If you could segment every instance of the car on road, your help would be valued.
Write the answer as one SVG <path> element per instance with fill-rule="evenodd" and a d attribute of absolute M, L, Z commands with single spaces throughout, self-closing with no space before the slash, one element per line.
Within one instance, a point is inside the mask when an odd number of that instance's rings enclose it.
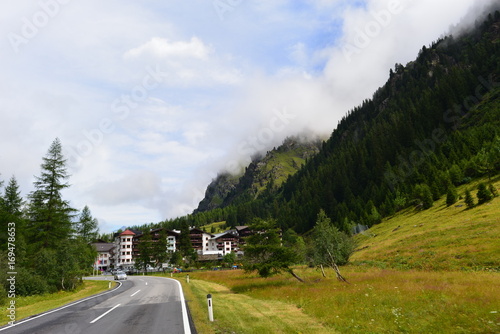
<path fill-rule="evenodd" d="M 117 271 L 114 275 L 114 279 L 117 280 L 126 280 L 127 278 L 127 274 L 121 271 Z"/>

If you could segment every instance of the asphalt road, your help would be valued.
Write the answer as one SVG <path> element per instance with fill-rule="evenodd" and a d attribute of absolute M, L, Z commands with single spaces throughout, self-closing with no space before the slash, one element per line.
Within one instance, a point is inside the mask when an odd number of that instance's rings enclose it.
<path fill-rule="evenodd" d="M 142 276 L 129 276 L 127 280 L 121 282 L 121 286 L 109 292 L 95 297 L 91 297 L 58 309 L 19 322 L 13 326 L 0 327 L 0 332 L 11 334 L 17 333 L 28 334 L 130 334 L 142 333 L 153 334 L 190 334 L 191 331 L 184 300 L 179 283 L 174 280 L 166 278 Z"/>

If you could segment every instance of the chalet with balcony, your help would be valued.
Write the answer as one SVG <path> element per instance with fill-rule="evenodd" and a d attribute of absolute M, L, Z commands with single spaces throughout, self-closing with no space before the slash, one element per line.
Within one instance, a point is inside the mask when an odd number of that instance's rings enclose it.
<path fill-rule="evenodd" d="M 111 265 L 111 261 L 113 260 L 114 250 L 115 245 L 112 243 L 107 243 L 102 240 L 98 240 L 97 242 L 92 244 L 92 245 L 98 253 L 96 259 L 94 263 L 94 270 L 105 271 L 109 270 Z"/>

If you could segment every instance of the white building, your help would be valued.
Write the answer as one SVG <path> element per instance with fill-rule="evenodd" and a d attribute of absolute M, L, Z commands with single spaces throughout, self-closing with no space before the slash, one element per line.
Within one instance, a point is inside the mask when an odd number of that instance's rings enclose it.
<path fill-rule="evenodd" d="M 115 239 L 115 268 L 119 268 L 125 270 L 130 270 L 134 269 L 133 246 L 133 239 L 136 233 L 128 229 L 118 235 Z"/>

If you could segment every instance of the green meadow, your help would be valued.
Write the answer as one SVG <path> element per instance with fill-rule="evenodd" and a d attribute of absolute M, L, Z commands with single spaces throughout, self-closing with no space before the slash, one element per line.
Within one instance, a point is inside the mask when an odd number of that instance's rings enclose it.
<path fill-rule="evenodd" d="M 200 333 L 500 333 L 500 196 L 489 202 L 468 210 L 462 199 L 447 208 L 444 198 L 435 202 L 431 209 L 420 211 L 413 208 L 404 210 L 357 236 L 358 247 L 349 264 L 340 269 L 349 284 L 337 281 L 333 271 L 327 270 L 325 279 L 316 268 L 296 267 L 297 274 L 307 280 L 304 284 L 285 274 L 266 279 L 238 270 L 198 272 L 190 273 L 190 284 L 186 282 L 184 273 L 180 276 L 190 308 Z M 213 296 L 215 322 L 208 322 L 206 299 L 208 292 Z M 477 182 L 467 185 L 475 197 Z M 500 189 L 499 177 L 491 181 Z M 462 196 L 466 186 L 457 189 Z"/>

